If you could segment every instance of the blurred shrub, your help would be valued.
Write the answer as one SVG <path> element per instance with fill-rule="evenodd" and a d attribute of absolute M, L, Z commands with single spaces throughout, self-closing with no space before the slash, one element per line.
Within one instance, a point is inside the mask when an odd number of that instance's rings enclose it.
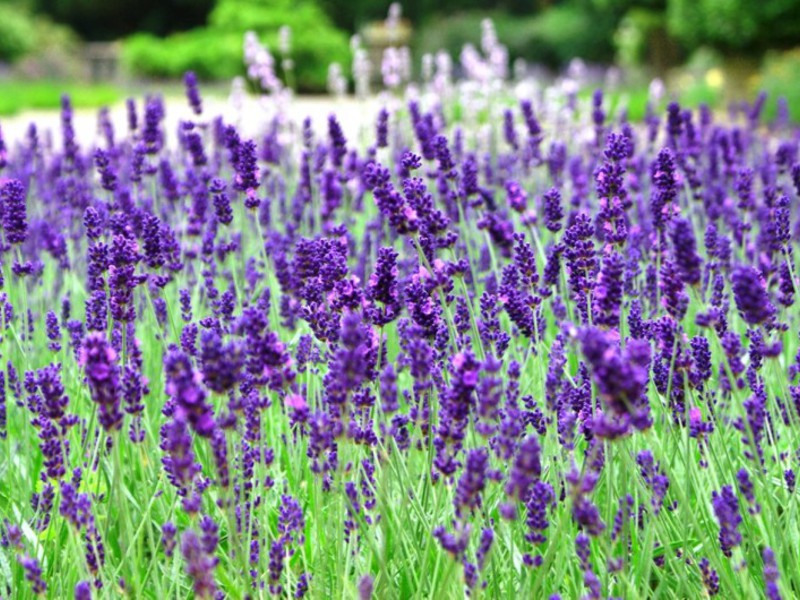
<path fill-rule="evenodd" d="M 526 50 L 532 59 L 537 53 L 550 58 L 550 64 L 565 65 L 574 57 L 584 58 L 592 62 L 606 63 L 613 61 L 614 49 L 612 41 L 617 22 L 613 16 L 600 11 L 595 11 L 579 2 L 557 5 L 539 14 L 531 24 L 531 35 Z"/>
<path fill-rule="evenodd" d="M 326 86 L 328 65 L 332 62 L 341 62 L 347 70 L 350 54 L 347 36 L 333 26 L 319 7 L 311 1 L 273 0 L 220 0 L 210 16 L 207 27 L 159 39 L 143 33 L 126 40 L 123 53 L 124 62 L 136 73 L 154 77 L 178 77 L 188 70 L 193 70 L 202 78 L 223 79 L 244 73 L 243 54 L 243 36 L 246 31 L 253 29 L 276 57 L 276 68 L 281 61 L 277 56 L 278 29 L 287 24 L 292 30 L 291 52 L 298 89 L 302 91 L 323 91 Z"/>
<path fill-rule="evenodd" d="M 686 60 L 683 66 L 684 70 L 696 73 L 703 73 L 713 69 L 719 69 L 725 67 L 725 58 L 724 54 L 707 46 L 703 46 L 694 51 Z"/>
<path fill-rule="evenodd" d="M 646 48 L 648 56 L 642 58 L 647 62 L 658 62 L 658 56 L 666 51 L 676 53 L 676 42 L 687 55 L 703 46 L 741 55 L 760 56 L 769 49 L 787 49 L 797 45 L 800 28 L 800 2 L 796 0 L 589 0 L 597 11 L 602 11 L 611 16 L 616 15 L 620 25 L 618 43 L 622 56 L 633 59 Z"/>
<path fill-rule="evenodd" d="M 767 55 L 761 70 L 754 83 L 752 92 L 765 91 L 768 95 L 768 101 L 765 111 L 765 115 L 768 120 L 774 118 L 777 108 L 777 99 L 783 97 L 788 104 L 790 119 L 796 123 L 800 123 L 800 79 L 797 75 L 800 71 L 800 47 L 781 53 L 774 53 Z"/>
<path fill-rule="evenodd" d="M 148 34 L 138 34 L 126 40 L 123 49 L 123 60 L 136 74 L 153 77 L 178 77 L 188 70 L 194 70 L 199 77 L 206 79 L 218 79 L 227 78 L 242 72 L 242 36 L 235 33 L 220 33 L 205 29 L 198 29 L 190 32 L 175 34 L 165 39 L 160 39 Z"/>
<path fill-rule="evenodd" d="M 555 67 L 563 66 L 576 56 L 595 62 L 610 62 L 614 55 L 614 47 L 611 41 L 616 22 L 615 18 L 605 17 L 579 2 L 575 2 L 552 7 L 533 16 L 517 16 L 502 12 L 466 12 L 434 19 L 420 30 L 414 47 L 418 55 L 444 49 L 457 59 L 464 44 L 469 42 L 479 47 L 481 32 L 480 23 L 483 18 L 492 18 L 500 40 L 508 48 L 511 59 L 522 58 L 530 62 Z"/>
<path fill-rule="evenodd" d="M 418 30 L 414 37 L 414 51 L 419 55 L 444 50 L 457 59 L 464 45 L 470 43 L 478 47 L 480 46 L 481 22 L 485 17 L 493 20 L 500 42 L 508 47 L 511 54 L 516 57 L 528 36 L 525 30 L 530 27 L 531 17 L 514 18 L 506 13 L 494 11 L 490 12 L 471 11 L 458 13 L 444 17 L 438 16 Z"/>
<path fill-rule="evenodd" d="M 667 13 L 670 32 L 683 42 L 687 48 L 695 48 L 705 44 L 722 49 L 753 52 L 773 48 L 787 47 L 797 43 L 800 29 L 800 3 L 796 0 L 667 0 Z"/>
<path fill-rule="evenodd" d="M 677 63 L 679 56 L 679 49 L 667 32 L 664 12 L 645 8 L 633 8 L 627 12 L 622 19 L 614 36 L 614 40 L 617 51 L 617 58 L 623 66 L 636 67 L 646 64 L 654 67 L 658 70 L 663 70 Z"/>
<path fill-rule="evenodd" d="M 33 49 L 36 42 L 36 30 L 33 18 L 20 7 L 14 5 L 0 4 L 0 61 L 14 62 Z"/>
<path fill-rule="evenodd" d="M 74 33 L 67 27 L 55 23 L 45 16 L 31 14 L 23 3 L 0 4 L 0 62 L 14 62 L 14 74 L 25 78 L 54 77 L 67 79 L 80 76 L 81 64 L 77 50 L 78 40 Z"/>
<path fill-rule="evenodd" d="M 539 11 L 552 2 L 551 0 L 471 0 L 407 0 L 401 2 L 403 17 L 408 19 L 417 28 L 428 24 L 442 15 L 453 15 L 462 12 L 484 12 L 482 13 L 500 12 L 522 16 L 529 16 L 533 13 Z M 319 0 L 321 6 L 337 26 L 348 31 L 355 31 L 373 21 L 380 20 L 386 17 L 390 1 L 362 0 Z"/>

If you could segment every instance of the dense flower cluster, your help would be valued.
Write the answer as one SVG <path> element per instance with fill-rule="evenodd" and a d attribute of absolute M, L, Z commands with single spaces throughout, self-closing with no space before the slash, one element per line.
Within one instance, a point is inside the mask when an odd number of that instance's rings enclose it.
<path fill-rule="evenodd" d="M 7 143 L 0 165 L 3 282 L 0 294 L 0 480 L 3 597 L 267 597 L 461 597 L 627 597 L 646 588 L 674 597 L 796 597 L 800 592 L 794 549 L 800 412 L 796 249 L 800 240 L 800 138 L 795 131 L 764 128 L 752 111 L 716 122 L 711 112 L 652 105 L 642 126 L 618 118 L 598 91 L 585 105 L 568 85 L 566 98 L 534 95 L 517 103 L 504 91 L 455 124 L 441 99 L 422 94 L 405 108 L 388 102 L 357 143 L 334 114 L 316 131 L 309 119 L 299 129 L 282 114 L 258 132 L 209 116 L 192 73 L 185 77 L 191 117 L 170 131 L 164 101 L 156 96 L 128 104 L 128 130 L 117 131 L 105 110 L 97 140 L 78 140 L 66 98 L 58 144 L 32 126 L 25 139 Z M 506 54 L 487 25 L 483 49 L 465 52 L 470 71 L 492 82 Z"/>

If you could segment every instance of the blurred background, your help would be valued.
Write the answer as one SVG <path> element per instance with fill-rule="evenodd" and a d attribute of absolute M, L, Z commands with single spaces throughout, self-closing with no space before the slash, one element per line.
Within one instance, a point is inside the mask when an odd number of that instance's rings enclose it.
<path fill-rule="evenodd" d="M 443 50 L 453 58 L 453 76 L 459 77 L 459 57 L 465 44 L 481 45 L 482 20 L 492 18 L 499 40 L 507 48 L 510 72 L 534 73 L 543 79 L 559 75 L 578 57 L 587 73 L 614 74 L 612 83 L 632 98 L 646 97 L 654 77 L 665 83 L 667 94 L 693 106 L 703 102 L 714 105 L 753 97 L 760 90 L 788 99 L 792 118 L 800 121 L 800 0 L 406 0 L 392 27 L 385 25 L 389 2 L 376 0 L 0 0 L 0 117 L 31 108 L 56 108 L 62 91 L 70 93 L 77 107 L 94 107 L 118 101 L 131 91 L 151 86 L 181 94 L 180 76 L 193 69 L 211 93 L 227 94 L 232 78 L 247 73 L 243 58 L 244 32 L 252 30 L 271 52 L 280 57 L 280 27 L 289 26 L 291 33 L 291 73 L 283 73 L 286 61 L 276 60 L 276 76 L 286 79 L 291 74 L 290 86 L 299 94 L 325 94 L 330 84 L 329 64 L 341 64 L 340 78 L 348 93 L 353 91 L 353 35 L 380 72 L 381 55 L 388 46 L 409 47 L 412 69 L 418 70 L 424 55 Z"/>

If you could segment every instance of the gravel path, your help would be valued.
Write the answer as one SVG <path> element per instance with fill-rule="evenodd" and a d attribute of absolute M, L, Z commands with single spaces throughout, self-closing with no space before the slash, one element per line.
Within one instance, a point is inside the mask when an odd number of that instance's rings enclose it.
<path fill-rule="evenodd" d="M 373 136 L 374 123 L 380 104 L 376 98 L 361 100 L 347 98 L 339 100 L 324 96 L 302 96 L 291 99 L 286 110 L 289 120 L 299 126 L 305 117 L 311 117 L 318 135 L 327 130 L 326 120 L 329 114 L 335 113 L 348 140 L 364 139 L 364 136 Z M 255 98 L 247 98 L 239 115 L 228 100 L 212 97 L 204 99 L 204 117 L 209 118 L 222 114 L 226 122 L 240 123 L 240 129 L 245 136 L 256 136 L 262 131 L 272 112 Z M 0 123 L 5 141 L 9 145 L 23 139 L 30 123 L 35 121 L 41 137 L 45 131 L 50 131 L 56 144 L 60 144 L 60 116 L 57 110 L 27 111 L 11 117 L 0 118 Z M 168 97 L 166 101 L 166 129 L 170 140 L 174 140 L 178 122 L 195 118 L 183 97 Z M 81 109 L 75 111 L 74 122 L 78 142 L 83 145 L 93 143 L 97 132 L 97 109 Z M 111 107 L 112 120 L 119 135 L 128 130 L 125 103 L 121 102 Z M 141 120 L 142 98 L 137 98 Z"/>

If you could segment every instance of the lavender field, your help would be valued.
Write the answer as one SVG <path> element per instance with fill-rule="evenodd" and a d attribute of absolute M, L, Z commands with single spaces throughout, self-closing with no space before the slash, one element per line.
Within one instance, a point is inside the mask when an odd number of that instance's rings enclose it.
<path fill-rule="evenodd" d="M 197 83 L 188 75 L 186 111 L 177 128 L 167 128 L 164 101 L 157 95 L 128 101 L 127 126 L 115 126 L 105 110 L 92 143 L 77 140 L 69 98 L 64 97 L 58 136 L 31 126 L 24 138 L 0 140 L 0 221 L 2 225 L 0 461 L 0 597 L 7 598 L 633 598 L 792 598 L 800 595 L 800 528 L 795 474 L 800 453 L 800 364 L 795 250 L 800 239 L 800 134 L 784 117 L 762 119 L 766 97 L 723 114 L 653 103 L 644 123 L 631 123 L 597 91 L 591 97 L 542 89 L 521 98 L 508 90 L 470 88 L 469 98 L 437 93 L 390 97 L 365 135 L 347 140 L 334 110 L 323 128 L 275 117 L 265 130 L 205 112 Z"/>

